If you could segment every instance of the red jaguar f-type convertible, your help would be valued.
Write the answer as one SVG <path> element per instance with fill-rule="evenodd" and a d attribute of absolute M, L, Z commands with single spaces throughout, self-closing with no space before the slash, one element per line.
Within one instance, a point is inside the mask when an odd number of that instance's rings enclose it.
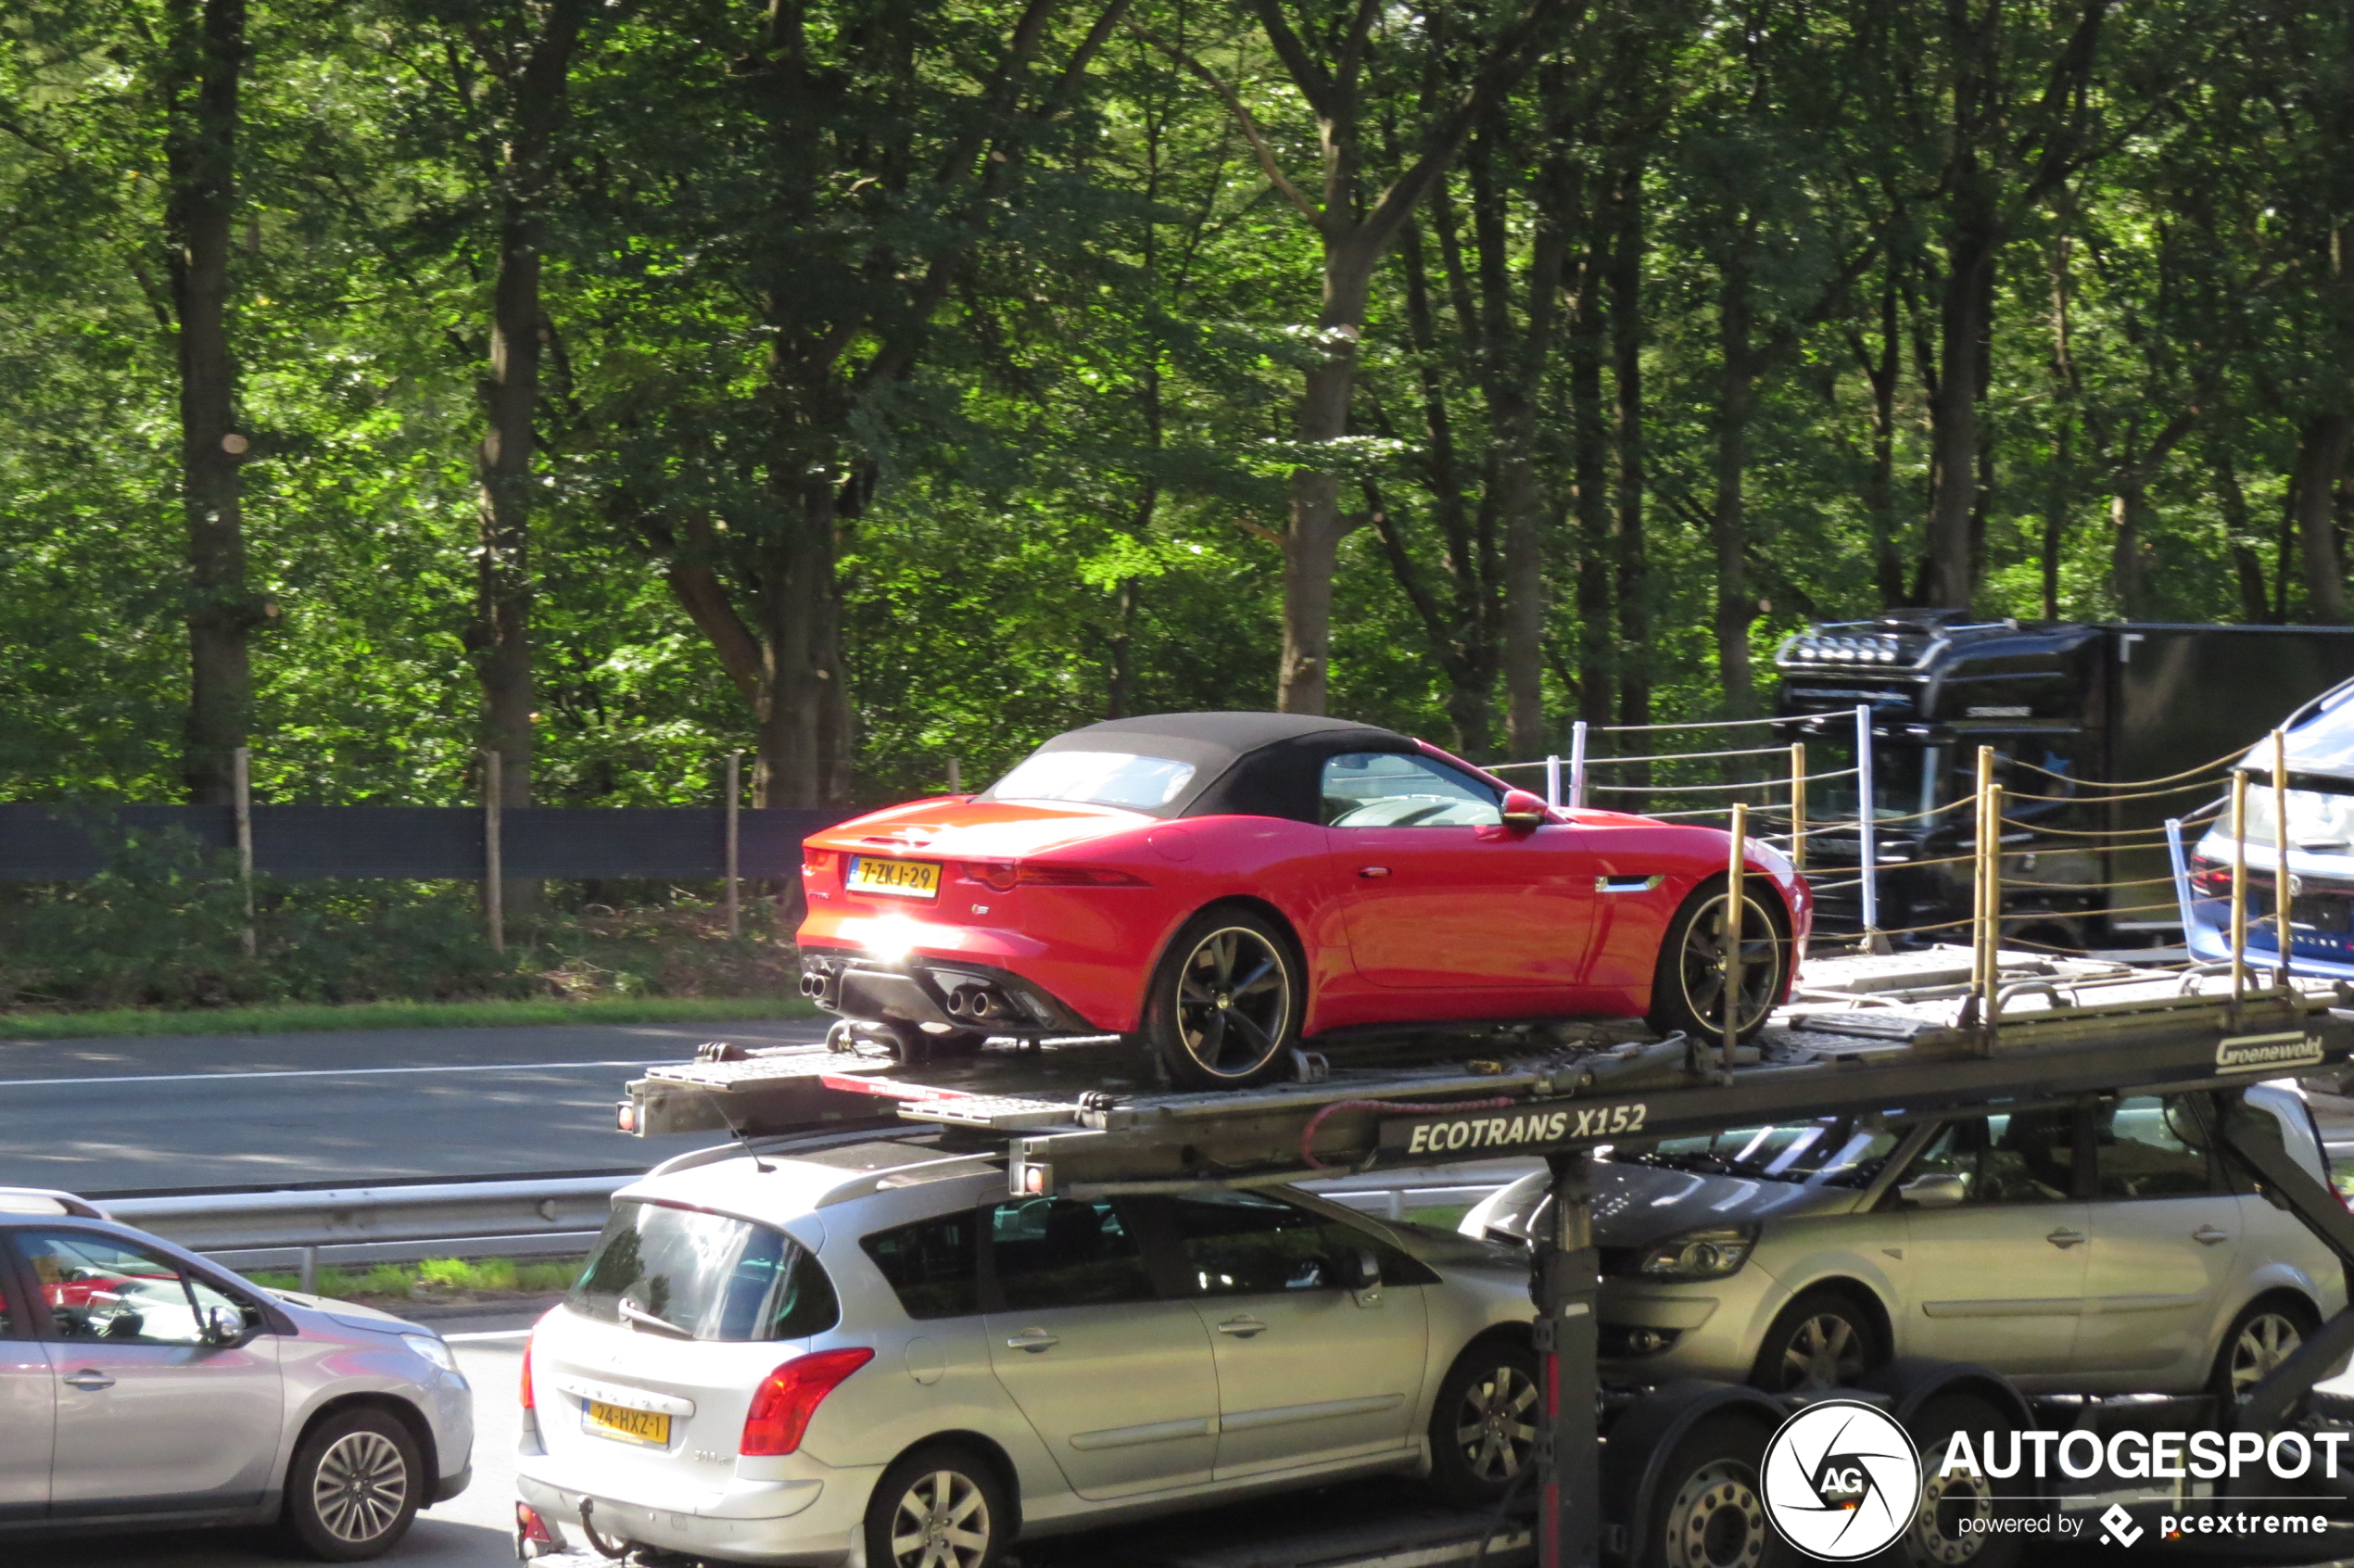
<path fill-rule="evenodd" d="M 887 1025 L 905 1039 L 1126 1035 L 1147 1044 L 1178 1087 L 1242 1087 L 1288 1072 L 1295 1044 L 1449 1024 L 1584 1017 L 1646 1017 L 1655 1029 L 1722 1036 L 1729 837 L 1723 831 L 1600 810 L 1561 810 L 1427 744 L 1380 727 L 1316 716 L 1197 712 L 1108 721 L 1053 738 L 981 794 L 918 801 L 846 821 L 805 840 L 803 870 L 808 914 L 798 933 L 804 993 L 846 1018 Z M 1738 1031 L 1746 1037 L 1786 995 L 1812 913 L 1807 884 L 1772 847 L 1753 841 L 1745 859 Z"/>

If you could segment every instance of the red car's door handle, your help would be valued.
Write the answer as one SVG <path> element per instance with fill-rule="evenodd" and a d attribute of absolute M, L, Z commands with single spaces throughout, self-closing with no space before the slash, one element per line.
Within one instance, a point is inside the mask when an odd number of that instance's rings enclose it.
<path fill-rule="evenodd" d="M 1361 879 L 1378 879 L 1386 877 L 1390 874 L 1388 866 L 1368 866 L 1360 868 L 1357 874 Z"/>

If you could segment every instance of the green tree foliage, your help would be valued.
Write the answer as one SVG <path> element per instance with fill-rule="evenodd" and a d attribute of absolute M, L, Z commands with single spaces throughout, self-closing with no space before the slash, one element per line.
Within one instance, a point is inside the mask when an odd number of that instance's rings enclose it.
<path fill-rule="evenodd" d="M 1368 6 L 1338 0 L 375 0 L 336 8 L 244 0 L 223 283 L 234 468 L 190 467 L 173 135 L 188 113 L 185 37 L 227 0 L 93 0 L 0 17 L 0 790 L 14 798 L 166 799 L 208 791 L 196 753 L 226 731 L 191 724 L 208 605 L 243 617 L 257 790 L 268 800 L 444 803 L 475 798 L 485 743 L 525 758 L 534 799 L 639 804 L 714 799 L 727 750 L 750 750 L 762 802 L 869 802 L 982 777 L 1047 733 L 1111 714 L 1290 702 L 1407 727 L 1483 757 L 1551 750 L 1569 719 L 1634 722 L 1754 710 L 1774 642 L 1798 622 L 1913 601 L 2028 616 L 2345 620 L 2345 471 L 2353 439 L 2353 27 L 2343 6 L 1886 0 Z M 233 481 L 245 555 L 239 584 L 193 549 L 190 508 Z M 1329 575 L 1329 627 L 1302 619 L 1301 563 Z"/>

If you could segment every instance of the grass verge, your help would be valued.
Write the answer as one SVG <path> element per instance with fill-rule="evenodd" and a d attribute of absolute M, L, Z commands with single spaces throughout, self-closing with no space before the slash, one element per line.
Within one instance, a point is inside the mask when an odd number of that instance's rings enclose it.
<path fill-rule="evenodd" d="M 305 1004 L 184 1010 L 136 1009 L 0 1016 L 0 1042 L 29 1042 L 139 1036 L 205 1036 L 407 1028 L 457 1028 L 532 1025 L 692 1023 L 816 1018 L 819 1010 L 804 998 L 774 996 L 733 998 L 691 997 L 579 1000 L 538 999 L 455 1002 L 383 1002 L 343 1005 Z"/>
<path fill-rule="evenodd" d="M 327 1265 L 318 1271 L 317 1294 L 330 1298 L 364 1301 L 374 1305 L 455 1302 L 517 1295 L 535 1296 L 559 1293 L 568 1289 L 580 1271 L 584 1258 L 526 1260 L 437 1258 L 415 1263 L 383 1263 L 352 1271 Z M 259 1271 L 246 1276 L 266 1289 L 296 1290 L 299 1276 L 292 1271 Z"/>

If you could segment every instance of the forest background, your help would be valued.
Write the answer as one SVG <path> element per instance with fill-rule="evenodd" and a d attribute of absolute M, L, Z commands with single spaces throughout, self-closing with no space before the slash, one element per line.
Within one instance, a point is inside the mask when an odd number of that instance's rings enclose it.
<path fill-rule="evenodd" d="M 981 779 L 1052 732 L 1123 713 L 1276 705 L 1393 724 L 1483 761 L 1557 751 L 1570 721 L 1631 724 L 1758 712 L 1775 643 L 1797 625 L 1909 602 L 2027 617 L 2343 622 L 2353 409 L 2354 10 L 2270 0 L 1481 0 L 1420 5 L 1340 0 L 47 0 L 0 19 L 0 800 L 223 802 L 241 745 L 260 801 L 442 804 L 479 799 L 489 752 L 509 803 L 696 804 L 718 798 L 724 752 L 746 748 L 756 804 L 860 805 Z"/>

